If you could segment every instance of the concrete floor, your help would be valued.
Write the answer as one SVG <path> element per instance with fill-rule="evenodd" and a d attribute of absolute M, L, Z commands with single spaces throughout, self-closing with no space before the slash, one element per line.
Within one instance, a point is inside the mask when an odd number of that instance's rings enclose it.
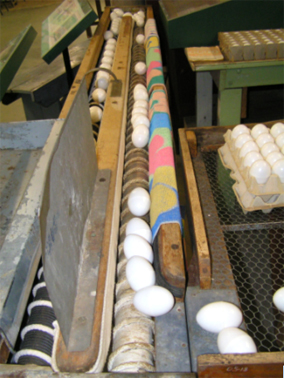
<path fill-rule="evenodd" d="M 18 3 L 7 11 L 4 7 L 2 10 L 3 14 L 0 20 L 0 51 L 2 51 L 8 42 L 16 36 L 27 26 L 31 24 L 38 33 L 17 74 L 18 76 L 25 69 L 35 67 L 44 61 L 41 58 L 41 23 L 63 2 L 60 0 L 18 0 Z M 0 104 L 0 122 L 13 122 L 26 120 L 23 106 L 21 98 L 11 104 L 7 105 Z M 82 33 L 71 45 L 71 47 L 87 39 L 86 33 Z M 89 1 L 96 13 L 96 8 L 94 0 L 89 0 Z M 62 66 L 63 64 L 63 60 L 62 55 L 55 59 L 62 60 Z M 101 2 L 102 6 L 104 10 L 104 2 Z M 94 31 L 94 27 L 92 27 L 92 31 Z"/>

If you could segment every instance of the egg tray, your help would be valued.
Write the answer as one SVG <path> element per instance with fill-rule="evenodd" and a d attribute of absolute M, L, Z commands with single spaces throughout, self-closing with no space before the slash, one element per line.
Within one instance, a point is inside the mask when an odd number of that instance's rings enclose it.
<path fill-rule="evenodd" d="M 230 177 L 237 182 L 233 185 L 233 190 L 240 205 L 245 213 L 252 211 L 261 210 L 265 213 L 269 213 L 274 208 L 284 206 L 284 185 L 276 174 L 271 174 L 269 178 L 265 184 L 258 184 L 255 178 L 249 175 L 249 167 L 244 167 L 243 162 L 244 159 L 239 157 L 239 153 L 240 149 L 235 148 L 231 140 L 231 130 L 226 130 L 228 131 L 224 134 L 225 144 L 217 150 L 224 167 L 231 170 Z"/>

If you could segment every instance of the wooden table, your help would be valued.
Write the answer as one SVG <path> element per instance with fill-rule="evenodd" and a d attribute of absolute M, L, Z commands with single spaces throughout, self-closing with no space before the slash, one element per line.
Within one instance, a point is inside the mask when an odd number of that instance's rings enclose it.
<path fill-rule="evenodd" d="M 196 102 L 197 126 L 208 126 L 212 125 L 212 97 L 213 79 L 218 88 L 218 103 L 217 124 L 221 126 L 228 125 L 235 125 L 240 123 L 241 119 L 242 92 L 243 88 L 248 87 L 283 84 L 284 82 L 284 59 L 274 59 L 276 60 L 249 61 L 231 62 L 227 61 L 211 62 L 195 62 L 189 61 L 191 69 L 197 73 L 196 78 Z M 185 52 L 187 56 L 187 48 Z"/>

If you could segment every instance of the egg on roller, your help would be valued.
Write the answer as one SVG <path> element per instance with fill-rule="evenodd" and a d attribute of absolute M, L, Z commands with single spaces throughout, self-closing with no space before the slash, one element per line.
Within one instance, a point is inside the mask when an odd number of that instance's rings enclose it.
<path fill-rule="evenodd" d="M 132 124 L 133 128 L 137 127 L 139 125 L 144 125 L 149 128 L 150 126 L 150 122 L 147 116 L 143 114 L 139 114 L 139 113 L 133 116 L 133 120 Z"/>
<path fill-rule="evenodd" d="M 144 258 L 150 262 L 152 265 L 154 258 L 153 251 L 151 246 L 148 241 L 144 238 L 138 235 L 131 234 L 126 236 L 124 240 L 123 247 L 124 253 L 127 259 L 129 259 L 134 256 L 139 256 Z"/>
<path fill-rule="evenodd" d="M 104 56 L 101 61 L 104 65 L 105 63 L 111 65 L 112 65 L 113 61 L 113 60 L 112 58 L 108 56 Z"/>
<path fill-rule="evenodd" d="M 265 184 L 271 174 L 271 168 L 269 164 L 265 161 L 263 160 L 259 160 L 255 162 L 254 162 L 250 168 L 249 173 L 250 176 L 255 178 L 258 184 Z"/>
<path fill-rule="evenodd" d="M 128 200 L 128 207 L 131 213 L 136 216 L 143 216 L 147 214 L 150 209 L 150 196 L 148 192 L 148 191 L 141 187 L 140 187 L 133 189 L 129 195 Z"/>
<path fill-rule="evenodd" d="M 113 58 L 114 56 L 114 51 L 112 50 L 106 49 L 103 54 L 103 57 L 109 57 Z"/>
<path fill-rule="evenodd" d="M 106 45 L 112 45 L 116 46 L 116 44 L 117 42 L 115 38 L 111 38 L 107 40 Z"/>
<path fill-rule="evenodd" d="M 135 65 L 134 69 L 137 74 L 140 75 L 144 75 L 146 72 L 147 68 L 145 63 L 143 62 L 137 62 Z"/>
<path fill-rule="evenodd" d="M 132 133 L 132 142 L 135 147 L 139 148 L 143 148 L 146 146 L 147 146 L 149 139 L 149 128 L 146 126 L 142 124 L 135 127 Z"/>
<path fill-rule="evenodd" d="M 137 235 L 143 237 L 148 243 L 152 243 L 152 233 L 151 229 L 147 223 L 142 219 L 140 218 L 134 217 L 127 223 L 125 232 L 126 236 L 131 235 Z"/>
<path fill-rule="evenodd" d="M 250 151 L 245 157 L 243 163 L 245 168 L 246 167 L 251 167 L 251 166 L 254 162 L 259 160 L 263 160 L 263 157 L 259 152 L 255 151 Z"/>
<path fill-rule="evenodd" d="M 235 140 L 235 147 L 239 149 L 241 149 L 241 148 L 245 143 L 249 141 L 253 141 L 252 136 L 251 138 L 250 134 L 242 133 L 244 134 L 240 134 Z"/>
<path fill-rule="evenodd" d="M 139 100 L 135 101 L 133 105 L 133 109 L 138 107 L 140 108 L 144 108 L 148 110 L 148 102 L 145 100 Z"/>
<path fill-rule="evenodd" d="M 136 42 L 139 44 L 143 44 L 145 40 L 145 36 L 142 34 L 138 34 L 136 37 Z"/>
<path fill-rule="evenodd" d="M 276 138 L 279 134 L 284 133 L 284 124 L 279 122 L 277 123 L 275 123 L 272 127 L 270 131 L 273 137 Z"/>
<path fill-rule="evenodd" d="M 108 30 L 104 33 L 104 38 L 105 40 L 109 40 L 109 39 L 113 38 L 113 34 L 112 31 Z"/>
<path fill-rule="evenodd" d="M 276 291 L 273 296 L 273 302 L 277 309 L 283 312 L 284 312 L 284 287 L 282 287 Z"/>
<path fill-rule="evenodd" d="M 254 139 L 258 139 L 256 138 L 263 133 L 269 133 L 269 129 L 264 125 L 262 124 L 258 124 L 254 126 L 251 131 L 251 134 Z"/>
<path fill-rule="evenodd" d="M 112 11 L 114 12 L 119 16 L 117 17 L 121 17 L 119 18 L 123 17 L 124 13 L 124 11 L 120 8 L 116 8 Z"/>
<path fill-rule="evenodd" d="M 103 112 L 101 108 L 98 106 L 94 106 L 90 107 L 90 114 L 92 122 L 93 123 L 97 123 L 101 121 Z"/>
<path fill-rule="evenodd" d="M 174 304 L 174 298 L 170 291 L 164 288 L 159 286 L 153 285 L 140 290 L 136 292 L 133 298 L 133 303 L 136 309 L 141 312 L 149 316 L 155 317 L 163 315 L 169 312 L 173 308 Z"/>
<path fill-rule="evenodd" d="M 242 330 L 238 328 L 233 327 L 229 327 L 222 330 L 218 335 L 217 342 L 218 348 L 221 354 L 233 354 L 256 353 L 257 349 L 255 344 L 253 340 L 247 333 Z"/>
<path fill-rule="evenodd" d="M 106 97 L 106 91 L 104 89 L 100 88 L 96 88 L 92 93 L 92 99 L 97 102 L 101 103 L 105 101 Z"/>
<path fill-rule="evenodd" d="M 267 155 L 265 159 L 269 163 L 271 167 L 273 166 L 275 162 L 284 158 L 284 155 L 282 153 L 275 151 L 273 152 L 272 152 L 268 155 Z"/>
<path fill-rule="evenodd" d="M 271 142 L 274 143 L 274 139 L 271 134 L 267 133 L 262 133 L 264 134 L 261 134 L 257 137 L 256 142 L 260 149 L 261 148 L 262 148 L 264 144 Z"/>
<path fill-rule="evenodd" d="M 233 304 L 228 302 L 221 301 L 217 301 L 208 304 L 202 307 L 198 312 L 196 316 L 196 320 L 199 325 L 204 329 L 209 332 L 218 333 L 225 328 L 230 327 L 238 327 L 242 322 L 243 317 L 241 312 L 239 308 Z"/>
<path fill-rule="evenodd" d="M 250 134 L 250 131 L 247 126 L 241 124 L 236 126 L 235 126 L 231 133 L 231 139 L 236 139 L 239 135 L 244 134 Z"/>
<path fill-rule="evenodd" d="M 279 178 L 282 184 L 283 182 L 284 184 L 284 158 L 275 162 L 272 167 L 272 173 L 276 174 Z"/>
<path fill-rule="evenodd" d="M 132 114 L 132 115 L 139 114 L 143 114 L 147 116 L 148 114 L 148 110 L 144 107 L 133 107 Z"/>
<path fill-rule="evenodd" d="M 133 256 L 127 261 L 126 270 L 126 278 L 132 290 L 137 291 L 155 284 L 156 278 L 155 272 L 150 262 L 143 257 L 139 256 Z"/>
<path fill-rule="evenodd" d="M 136 101 L 141 100 L 149 102 L 148 101 L 149 99 L 148 92 L 141 89 L 140 89 L 136 91 L 134 91 L 134 101 Z"/>
<path fill-rule="evenodd" d="M 135 85 L 134 89 L 134 93 L 139 90 L 141 89 L 142 90 L 146 92 L 147 92 L 147 87 L 146 89 L 145 85 L 139 83 Z"/>

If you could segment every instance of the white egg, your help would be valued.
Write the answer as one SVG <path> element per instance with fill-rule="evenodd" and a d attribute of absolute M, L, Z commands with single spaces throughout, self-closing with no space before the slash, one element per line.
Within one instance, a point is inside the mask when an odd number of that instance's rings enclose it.
<path fill-rule="evenodd" d="M 135 72 L 139 75 L 144 75 L 146 72 L 147 68 L 145 63 L 143 62 L 140 62 L 136 63 L 134 68 Z"/>
<path fill-rule="evenodd" d="M 260 149 L 261 148 L 262 148 L 264 144 L 271 142 L 273 143 L 274 141 L 274 139 L 271 134 L 266 133 L 262 133 L 264 134 L 261 134 L 257 137 L 256 142 Z"/>
<path fill-rule="evenodd" d="M 148 110 L 148 102 L 145 100 L 138 100 L 134 102 L 133 107 L 134 108 L 140 107 L 144 108 Z"/>
<path fill-rule="evenodd" d="M 143 189 L 145 188 L 138 187 L 138 188 L 133 189 L 129 195 L 128 200 L 128 207 L 131 213 L 136 216 L 143 216 L 149 212 L 150 208 L 150 196 L 147 190 Z"/>
<path fill-rule="evenodd" d="M 258 152 L 254 151 L 250 152 L 245 156 L 243 163 L 245 167 L 250 167 L 254 162 L 259 160 L 263 160 L 263 156 Z"/>
<path fill-rule="evenodd" d="M 137 16 L 135 20 L 138 27 L 143 27 L 144 25 L 144 18 L 138 15 Z"/>
<path fill-rule="evenodd" d="M 150 286 L 140 290 L 136 292 L 133 298 L 133 303 L 136 309 L 145 314 L 149 316 L 153 316 L 154 317 L 163 315 L 169 312 L 173 308 L 174 304 L 174 298 L 170 291 L 162 287 L 154 285 L 155 286 Z"/>
<path fill-rule="evenodd" d="M 106 44 L 105 49 L 105 51 L 113 51 L 114 53 L 116 46 L 113 44 Z"/>
<path fill-rule="evenodd" d="M 111 32 L 112 31 L 114 36 L 118 36 L 119 32 L 119 28 L 118 27 L 113 25 L 111 28 Z"/>
<path fill-rule="evenodd" d="M 134 115 L 134 116 L 132 125 L 134 129 L 136 127 L 139 125 L 144 125 L 149 128 L 150 126 L 150 122 L 148 118 L 148 117 L 143 114 L 138 114 Z"/>
<path fill-rule="evenodd" d="M 114 51 L 110 50 L 105 50 L 103 54 L 103 57 L 107 57 L 105 56 L 113 58 L 114 56 Z"/>
<path fill-rule="evenodd" d="M 266 161 L 270 164 L 271 168 L 273 166 L 275 162 L 284 158 L 283 154 L 280 154 L 282 153 L 275 151 L 277 152 L 272 152 L 267 156 L 266 157 Z"/>
<path fill-rule="evenodd" d="M 277 136 L 275 141 L 279 148 L 280 148 L 281 150 L 284 145 L 284 133 L 282 133 Z"/>
<path fill-rule="evenodd" d="M 241 158 L 243 158 L 250 152 L 254 151 L 259 152 L 259 149 L 256 143 L 252 140 L 251 140 L 243 144 L 243 145 L 240 150 L 240 154 L 239 154 Z"/>
<path fill-rule="evenodd" d="M 143 114 L 147 116 L 148 114 L 148 110 L 144 107 L 133 107 L 132 114 L 132 115 L 139 114 Z"/>
<path fill-rule="evenodd" d="M 250 353 L 256 353 L 257 349 L 255 344 L 253 340 L 247 333 L 242 330 L 238 328 L 233 327 L 229 327 L 222 330 L 218 335 L 217 342 L 218 348 L 221 354 L 232 354 L 237 353 L 235 354 Z"/>
<path fill-rule="evenodd" d="M 231 135 L 231 139 L 236 139 L 239 135 L 244 134 L 250 134 L 250 130 L 247 127 L 247 126 L 241 124 L 236 126 L 235 126 L 233 130 L 232 131 Z"/>
<path fill-rule="evenodd" d="M 91 119 L 93 123 L 96 123 L 101 121 L 103 112 L 101 108 L 97 106 L 94 106 L 90 107 L 90 113 Z"/>
<path fill-rule="evenodd" d="M 146 92 L 147 92 L 147 87 L 146 89 L 145 85 L 139 83 L 135 85 L 134 89 L 134 93 L 139 90 L 141 89 L 142 90 Z"/>
<path fill-rule="evenodd" d="M 101 63 L 99 67 L 102 68 L 111 69 L 111 65 L 107 63 Z"/>
<path fill-rule="evenodd" d="M 254 126 L 251 131 L 251 134 L 254 139 L 258 139 L 256 138 L 263 133 L 269 133 L 269 129 L 264 125 L 262 124 L 258 124 Z"/>
<path fill-rule="evenodd" d="M 98 102 L 101 103 L 105 101 L 106 97 L 106 93 L 104 89 L 100 88 L 96 88 L 92 93 L 92 98 L 93 100 Z"/>
<path fill-rule="evenodd" d="M 120 17 L 122 17 L 124 15 L 124 11 L 120 8 L 116 8 L 112 11 L 114 12 Z"/>
<path fill-rule="evenodd" d="M 283 312 L 284 312 L 284 287 L 282 287 L 275 292 L 273 296 L 273 302 L 277 309 Z"/>
<path fill-rule="evenodd" d="M 279 134 L 284 133 L 284 124 L 279 122 L 275 124 L 274 124 L 271 129 L 271 131 L 270 131 L 273 137 L 276 138 Z"/>
<path fill-rule="evenodd" d="M 266 161 L 262 160 L 257 160 L 259 161 L 254 162 L 250 168 L 249 173 L 250 176 L 255 177 L 256 180 L 258 184 L 265 184 L 268 179 L 271 173 L 271 168 L 269 164 Z"/>
<path fill-rule="evenodd" d="M 117 42 L 115 38 L 111 38 L 107 40 L 106 45 L 114 45 L 115 46 Z"/>
<path fill-rule="evenodd" d="M 136 37 L 136 42 L 139 44 L 143 44 L 145 40 L 145 36 L 142 34 L 138 34 Z"/>
<path fill-rule="evenodd" d="M 110 57 L 106 56 L 102 58 L 101 62 L 104 64 L 106 63 L 107 64 L 112 65 L 113 61 L 114 60 Z"/>
<path fill-rule="evenodd" d="M 198 312 L 196 316 L 196 321 L 201 327 L 207 331 L 215 333 L 219 333 L 223 329 L 229 327 L 238 327 L 242 322 L 242 313 L 238 307 L 231 303 L 222 301 L 210 303 L 202 307 Z"/>
<path fill-rule="evenodd" d="M 129 259 L 134 256 L 139 256 L 144 258 L 150 262 L 152 265 L 154 258 L 153 251 L 151 246 L 146 240 L 146 239 L 138 235 L 131 234 L 126 236 L 124 240 L 123 247 L 124 253 L 127 259 Z"/>
<path fill-rule="evenodd" d="M 265 144 L 264 144 L 261 149 L 261 154 L 266 158 L 270 153 L 274 152 L 278 152 L 279 150 L 279 149 L 275 143 L 273 142 L 269 142 Z"/>
<path fill-rule="evenodd" d="M 284 183 L 284 158 L 275 162 L 272 167 L 272 173 L 276 174 L 280 179 L 281 182 Z"/>
<path fill-rule="evenodd" d="M 140 89 L 134 92 L 134 101 L 143 100 L 148 102 L 149 97 L 148 96 L 148 92 L 141 89 Z"/>
<path fill-rule="evenodd" d="M 145 12 L 143 10 L 139 10 L 137 13 L 138 15 L 144 18 L 145 18 Z"/>
<path fill-rule="evenodd" d="M 252 137 L 248 134 L 245 133 L 241 134 L 235 139 L 235 147 L 240 149 L 246 142 L 251 141 L 252 141 Z"/>
<path fill-rule="evenodd" d="M 130 286 L 134 291 L 138 291 L 146 287 L 151 286 L 155 284 L 156 278 L 155 272 L 151 264 L 144 257 L 138 256 L 133 256 L 127 261 L 126 270 L 126 277 L 128 282 Z"/>
<path fill-rule="evenodd" d="M 127 223 L 126 230 L 126 236 L 131 235 L 137 235 L 142 237 L 150 243 L 152 243 L 152 232 L 148 224 L 142 219 L 135 217 L 134 217 Z"/>
<path fill-rule="evenodd" d="M 110 40 L 108 39 L 113 38 L 113 34 L 112 31 L 108 30 L 104 33 L 104 39 L 106 40 Z"/>
<path fill-rule="evenodd" d="M 112 20 L 113 20 L 119 17 L 118 16 L 116 13 L 117 12 L 112 11 L 110 14 L 111 21 Z"/>
<path fill-rule="evenodd" d="M 132 133 L 132 142 L 135 147 L 139 148 L 143 148 L 146 146 L 147 146 L 149 139 L 149 128 L 146 126 L 142 124 L 134 128 L 134 129 Z"/>

